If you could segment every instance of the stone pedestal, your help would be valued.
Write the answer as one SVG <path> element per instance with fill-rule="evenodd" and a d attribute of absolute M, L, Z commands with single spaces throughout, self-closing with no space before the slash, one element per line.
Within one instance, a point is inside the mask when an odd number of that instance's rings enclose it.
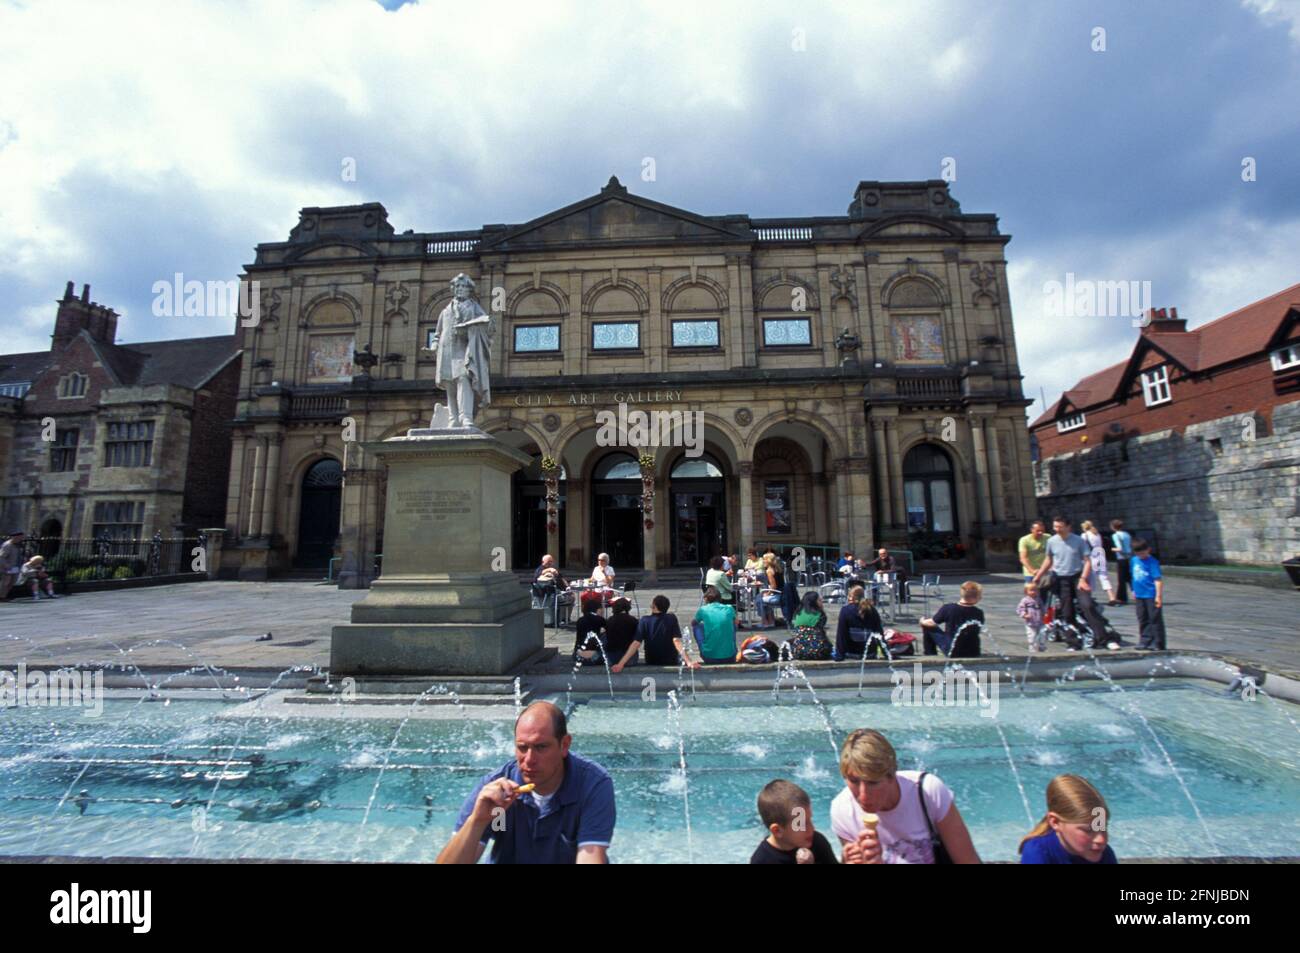
<path fill-rule="evenodd" d="M 543 648 L 542 615 L 511 571 L 511 474 L 531 462 L 531 458 L 474 428 L 413 431 L 409 436 L 361 445 L 388 468 L 382 576 L 373 582 L 366 598 L 352 605 L 352 622 L 332 629 L 331 675 L 501 675 Z"/>

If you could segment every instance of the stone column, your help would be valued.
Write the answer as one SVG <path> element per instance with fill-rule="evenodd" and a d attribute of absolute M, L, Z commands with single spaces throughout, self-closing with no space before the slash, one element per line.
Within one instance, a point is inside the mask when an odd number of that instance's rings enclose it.
<path fill-rule="evenodd" d="M 846 513 L 848 529 L 847 544 L 842 544 L 856 554 L 868 552 L 872 544 L 871 484 L 868 461 L 860 458 L 847 461 L 845 482 L 848 495 Z"/>
<path fill-rule="evenodd" d="M 841 459 L 835 461 L 836 510 L 835 529 L 836 542 L 842 552 L 849 544 L 851 529 L 849 523 L 849 500 L 850 490 L 847 469 L 847 460 Z"/>
<path fill-rule="evenodd" d="M 981 523 L 990 522 L 989 494 L 988 490 L 989 484 L 983 433 L 982 416 L 972 416 L 969 421 L 975 458 L 976 483 L 979 517 Z"/>
<path fill-rule="evenodd" d="M 887 419 L 885 423 L 886 427 L 886 439 L 890 462 L 890 503 L 894 518 L 893 525 L 906 527 L 907 523 L 906 507 L 902 473 L 903 463 L 899 448 L 898 429 L 897 419 Z"/>
<path fill-rule="evenodd" d="M 568 552 L 564 554 L 557 554 L 557 559 L 562 566 L 579 567 L 586 559 L 589 534 L 587 533 L 586 518 L 587 503 L 585 481 L 570 477 L 566 482 L 566 505 L 563 517 L 566 521 L 566 531 Z M 591 566 L 585 566 L 588 571 Z"/>
<path fill-rule="evenodd" d="M 233 436 L 229 486 L 227 495 L 226 520 L 228 530 L 234 538 L 238 538 L 246 525 L 242 513 L 245 496 L 243 481 L 247 470 L 245 457 L 247 444 L 247 435 L 237 431 Z"/>
<path fill-rule="evenodd" d="M 753 545 L 755 538 L 755 530 L 753 504 L 753 463 L 749 461 L 740 461 L 737 467 L 738 481 L 739 528 L 740 536 L 739 549 L 742 556 L 746 547 Z"/>
<path fill-rule="evenodd" d="M 812 487 L 812 531 L 815 543 L 824 543 L 828 540 L 827 517 L 827 475 L 821 471 L 811 473 Z"/>
<path fill-rule="evenodd" d="M 280 465 L 281 449 L 284 437 L 279 433 L 268 435 L 268 453 L 262 499 L 262 511 L 260 525 L 260 535 L 270 537 L 275 533 L 275 521 L 280 480 Z"/>
<path fill-rule="evenodd" d="M 264 480 L 264 465 L 265 459 L 264 438 L 253 436 L 254 444 L 249 502 L 249 519 L 247 529 L 247 536 L 251 538 L 259 535 L 261 524 L 261 515 Z"/>
<path fill-rule="evenodd" d="M 996 418 L 984 418 L 985 440 L 990 460 L 990 478 L 989 483 L 993 517 L 996 523 L 1004 523 L 1006 519 L 1002 481 L 1001 453 L 998 443 Z"/>
<path fill-rule="evenodd" d="M 892 496 L 889 460 L 885 440 L 885 424 L 883 420 L 873 418 L 871 422 L 874 438 L 876 480 L 881 510 L 881 522 L 882 528 L 894 525 L 895 519 L 891 498 Z"/>

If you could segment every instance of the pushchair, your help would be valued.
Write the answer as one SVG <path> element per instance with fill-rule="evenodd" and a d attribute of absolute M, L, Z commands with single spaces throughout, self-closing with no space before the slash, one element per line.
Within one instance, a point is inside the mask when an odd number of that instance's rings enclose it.
<path fill-rule="evenodd" d="M 1123 639 L 1113 627 L 1095 600 L 1089 597 L 1090 609 L 1084 609 L 1081 605 L 1080 593 L 1076 592 L 1074 603 L 1074 619 L 1067 620 L 1060 617 L 1061 606 L 1060 599 L 1051 588 L 1042 590 L 1044 629 L 1049 639 L 1056 642 L 1064 642 L 1070 650 L 1092 649 L 1096 642 L 1096 636 L 1099 632 L 1101 645 L 1116 649 L 1122 647 Z M 1091 624 L 1088 617 L 1090 612 L 1094 617 Z"/>

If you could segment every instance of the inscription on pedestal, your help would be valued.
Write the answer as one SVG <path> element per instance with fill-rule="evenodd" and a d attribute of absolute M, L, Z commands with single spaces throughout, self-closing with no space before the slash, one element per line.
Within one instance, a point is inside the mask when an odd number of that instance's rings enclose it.
<path fill-rule="evenodd" d="M 465 490 L 438 490 L 429 488 L 399 489 L 395 495 L 393 514 L 399 518 L 422 522 L 436 523 L 445 521 L 449 516 L 468 514 L 472 512 L 472 497 L 470 492 Z"/>

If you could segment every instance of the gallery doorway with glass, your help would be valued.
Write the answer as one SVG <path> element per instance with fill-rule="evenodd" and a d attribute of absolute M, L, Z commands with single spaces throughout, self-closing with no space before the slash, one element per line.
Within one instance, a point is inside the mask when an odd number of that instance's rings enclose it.
<path fill-rule="evenodd" d="M 642 485 L 640 467 L 635 457 L 625 453 L 612 453 L 601 459 L 593 472 L 592 489 L 592 561 L 601 552 L 607 553 L 616 572 L 626 568 L 642 568 L 644 564 L 643 543 L 643 518 L 641 500 Z"/>
<path fill-rule="evenodd" d="M 672 502 L 671 546 L 672 558 L 673 567 L 706 567 L 711 557 L 725 554 L 727 545 L 725 481 L 721 467 L 714 457 L 706 454 L 696 458 L 682 457 L 670 471 L 670 495 Z"/>

